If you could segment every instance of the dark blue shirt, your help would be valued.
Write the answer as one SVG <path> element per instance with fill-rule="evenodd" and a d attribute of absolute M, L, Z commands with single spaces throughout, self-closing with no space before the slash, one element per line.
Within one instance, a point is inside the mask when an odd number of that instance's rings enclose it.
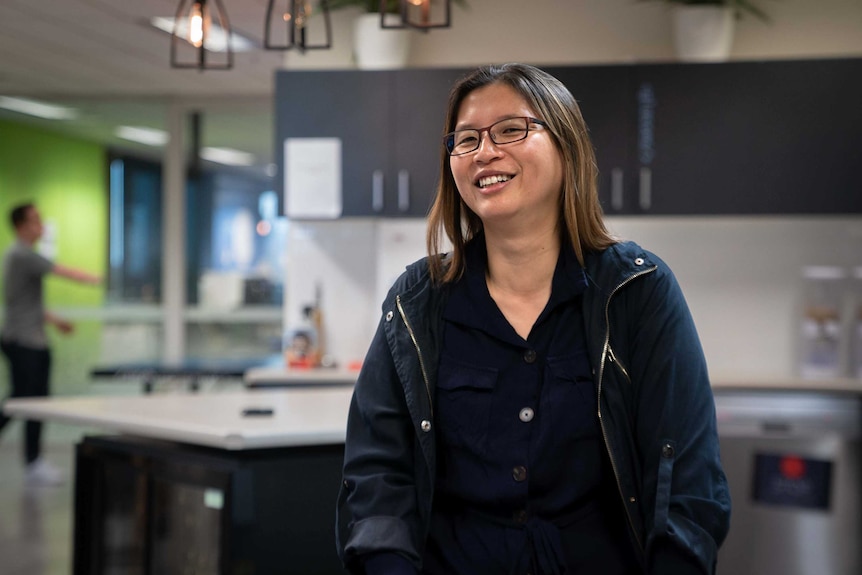
<path fill-rule="evenodd" d="M 525 340 L 515 332 L 491 297 L 486 284 L 487 262 L 483 235 L 467 245 L 465 275 L 453 285 L 444 316 L 443 347 L 436 390 L 436 419 L 438 443 L 438 473 L 431 531 L 422 572 L 437 575 L 599 573 L 630 573 L 624 567 L 632 556 L 598 421 L 596 392 L 585 340 L 580 297 L 589 283 L 570 246 L 562 249 L 554 274 L 550 299 Z"/>

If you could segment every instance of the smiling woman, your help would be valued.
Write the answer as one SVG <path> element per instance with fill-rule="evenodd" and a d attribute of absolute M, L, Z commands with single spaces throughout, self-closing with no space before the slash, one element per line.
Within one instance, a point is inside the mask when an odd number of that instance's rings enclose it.
<path fill-rule="evenodd" d="M 713 400 L 703 355 L 687 305 L 673 275 L 661 259 L 632 242 L 616 240 L 607 231 L 597 197 L 595 160 L 587 128 L 574 97 L 559 80 L 530 65 L 509 64 L 479 68 L 457 81 L 449 94 L 437 192 L 428 220 L 428 256 L 412 264 L 393 285 L 383 303 L 381 319 L 355 387 L 349 418 L 337 518 L 338 549 L 345 566 L 351 573 L 454 575 L 601 573 L 608 575 L 713 574 L 718 550 L 728 531 L 730 503 L 719 456 Z M 444 236 L 454 248 L 446 255 L 438 250 Z"/>

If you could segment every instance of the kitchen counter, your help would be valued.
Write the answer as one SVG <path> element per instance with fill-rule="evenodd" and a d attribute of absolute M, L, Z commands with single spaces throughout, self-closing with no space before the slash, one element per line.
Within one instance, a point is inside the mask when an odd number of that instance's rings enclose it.
<path fill-rule="evenodd" d="M 815 391 L 835 393 L 862 393 L 862 380 L 851 378 L 817 379 L 805 379 L 793 376 L 744 376 L 724 373 L 711 376 L 711 384 L 714 391 L 751 389 L 759 390 Z M 245 372 L 244 380 L 247 387 L 252 388 L 332 385 L 353 386 L 359 374 L 358 370 L 320 368 L 316 369 L 289 369 L 279 366 L 256 367 Z"/>
<path fill-rule="evenodd" d="M 359 374 L 359 370 L 352 370 L 336 368 L 289 369 L 282 366 L 263 366 L 246 370 L 244 377 L 244 381 L 247 387 L 252 388 L 283 387 L 297 387 L 308 386 L 312 387 L 333 386 L 348 386 L 352 388 Z"/>
<path fill-rule="evenodd" d="M 711 384 L 714 392 L 719 393 L 726 390 L 734 391 L 739 390 L 788 391 L 808 391 L 817 392 L 862 394 L 862 380 L 850 378 L 816 379 L 805 379 L 797 377 L 764 377 L 760 376 L 754 377 L 749 377 L 734 375 L 721 374 L 711 377 Z"/>
<path fill-rule="evenodd" d="M 211 394 L 158 394 L 139 396 L 94 396 L 8 399 L 4 406 L 4 412 L 15 417 L 85 425 L 127 434 L 231 450 L 343 443 L 352 388 L 328 387 L 320 389 L 249 390 Z M 250 409 L 272 410 L 270 415 L 243 415 L 243 410 Z"/>

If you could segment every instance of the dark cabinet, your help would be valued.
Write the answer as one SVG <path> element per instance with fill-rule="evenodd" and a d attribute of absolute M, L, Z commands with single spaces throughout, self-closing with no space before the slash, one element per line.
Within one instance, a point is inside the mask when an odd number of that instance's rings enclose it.
<path fill-rule="evenodd" d="M 343 444 L 232 451 L 137 438 L 104 436 L 86 438 L 76 447 L 74 575 L 204 573 L 214 575 L 265 574 L 282 575 L 335 575 L 343 572 L 334 545 L 334 502 L 340 485 Z"/>
<path fill-rule="evenodd" d="M 630 213 L 635 209 L 631 191 L 635 187 L 634 172 L 631 168 L 633 140 L 632 134 L 636 109 L 631 105 L 632 79 L 631 66 L 599 66 L 553 67 L 541 67 L 563 82 L 576 99 L 588 128 L 595 151 L 598 170 L 598 187 L 601 204 L 608 215 Z"/>
<path fill-rule="evenodd" d="M 644 65 L 632 67 L 636 111 L 633 173 L 637 199 L 635 213 L 672 214 L 829 214 L 862 213 L 862 59 L 839 60 L 776 61 L 699 64 Z"/>
<path fill-rule="evenodd" d="M 565 83 L 579 103 L 596 150 L 601 204 L 608 215 L 833 214 L 862 213 L 862 72 L 862 58 L 795 61 L 763 61 L 693 64 L 649 64 L 542 67 Z M 393 71 L 279 72 L 276 77 L 277 157 L 283 174 L 283 142 L 286 137 L 337 137 L 342 139 L 343 216 L 426 216 L 438 179 L 442 130 L 448 91 L 466 69 L 414 69 Z"/>
<path fill-rule="evenodd" d="M 342 141 L 342 216 L 425 216 L 432 200 L 437 178 L 442 129 L 449 88 L 462 71 L 454 69 L 391 71 L 278 72 L 276 76 L 276 147 L 279 167 L 278 190 L 283 194 L 284 162 L 283 146 L 286 138 L 337 137 Z"/>
<path fill-rule="evenodd" d="M 287 138 L 337 138 L 341 139 L 342 187 L 342 203 L 343 215 L 363 216 L 378 215 L 383 196 L 375 196 L 372 183 L 390 171 L 387 139 L 390 132 L 390 122 L 388 73 L 347 71 L 342 72 L 277 72 L 276 77 L 276 140 L 275 147 L 279 175 L 276 179 L 278 195 L 283 195 L 285 162 L 284 143 Z"/>

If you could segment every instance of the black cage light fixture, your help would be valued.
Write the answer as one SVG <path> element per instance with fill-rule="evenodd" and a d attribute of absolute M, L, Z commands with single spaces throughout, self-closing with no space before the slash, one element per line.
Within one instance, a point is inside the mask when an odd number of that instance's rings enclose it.
<path fill-rule="evenodd" d="M 174 21 L 171 42 L 171 67 L 177 68 L 216 69 L 231 69 L 233 65 L 233 48 L 231 42 L 232 35 L 228 17 L 221 0 L 180 0 Z"/>
<path fill-rule="evenodd" d="M 302 52 L 311 49 L 329 49 L 332 45 L 332 30 L 328 0 L 319 0 L 319 11 L 314 11 L 311 0 L 269 0 L 265 21 L 264 40 L 264 48 L 272 50 L 289 50 L 295 48 Z M 311 16 L 322 16 L 324 32 L 324 37 L 322 41 L 316 43 L 310 40 L 311 30 L 310 22 Z"/>
<path fill-rule="evenodd" d="M 448 28 L 451 24 L 451 0 L 398 0 L 400 16 L 400 22 L 396 24 L 387 21 L 386 16 L 391 0 L 380 0 L 381 28 L 394 29 L 407 27 L 426 31 L 433 28 Z"/>

